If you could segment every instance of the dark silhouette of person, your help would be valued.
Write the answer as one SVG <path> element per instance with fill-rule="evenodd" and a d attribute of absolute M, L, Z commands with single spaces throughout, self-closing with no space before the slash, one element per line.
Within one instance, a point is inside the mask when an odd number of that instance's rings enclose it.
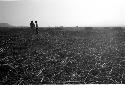
<path fill-rule="evenodd" d="M 35 21 L 36 29 L 36 34 L 38 34 L 38 25 L 37 21 Z"/>
<path fill-rule="evenodd" d="M 35 27 L 35 25 L 33 21 L 31 21 L 30 25 L 31 29 L 34 29 Z"/>

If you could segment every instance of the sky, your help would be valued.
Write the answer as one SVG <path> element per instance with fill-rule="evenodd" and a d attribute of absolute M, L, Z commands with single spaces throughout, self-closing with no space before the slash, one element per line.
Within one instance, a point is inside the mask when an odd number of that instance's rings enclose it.
<path fill-rule="evenodd" d="M 38 21 L 38 25 L 41 26 L 45 27 L 52 26 L 125 26 L 125 0 L 0 0 L 0 23 L 8 23 L 15 26 L 29 26 L 30 21 Z"/>

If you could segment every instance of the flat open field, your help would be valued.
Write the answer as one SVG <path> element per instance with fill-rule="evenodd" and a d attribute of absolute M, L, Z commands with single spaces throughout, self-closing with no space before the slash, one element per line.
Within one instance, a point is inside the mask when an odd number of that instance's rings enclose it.
<path fill-rule="evenodd" d="M 0 31 L 0 83 L 2 83 L 6 85 L 15 85 L 20 84 L 18 85 L 47 84 L 125 84 L 125 29 L 123 28 L 95 28 L 95 29 L 88 27 L 90 28 L 85 28 L 81 30 L 73 30 L 66 28 L 40 28 L 39 30 L 39 34 L 36 35 L 30 28 L 1 28 Z"/>

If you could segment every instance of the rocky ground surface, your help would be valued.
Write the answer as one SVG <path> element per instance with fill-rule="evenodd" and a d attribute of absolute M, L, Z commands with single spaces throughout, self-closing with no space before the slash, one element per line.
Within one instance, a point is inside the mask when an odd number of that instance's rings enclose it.
<path fill-rule="evenodd" d="M 1 29 L 0 32 L 0 83 L 2 83 L 6 85 L 10 85 L 14 84 L 15 85 L 20 84 L 18 85 L 40 84 L 125 84 L 125 34 L 123 29 L 118 30 L 118 29 L 112 30 L 114 29 L 106 30 L 92 30 L 70 31 L 65 30 L 49 29 L 40 29 L 40 31 L 38 35 L 34 34 L 30 29 Z"/>

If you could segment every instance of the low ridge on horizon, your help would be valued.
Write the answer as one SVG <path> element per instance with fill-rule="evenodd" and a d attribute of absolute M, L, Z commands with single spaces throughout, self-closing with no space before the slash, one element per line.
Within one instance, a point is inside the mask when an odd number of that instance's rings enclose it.
<path fill-rule="evenodd" d="M 7 23 L 0 23 L 0 27 L 14 27 L 14 26 Z"/>

